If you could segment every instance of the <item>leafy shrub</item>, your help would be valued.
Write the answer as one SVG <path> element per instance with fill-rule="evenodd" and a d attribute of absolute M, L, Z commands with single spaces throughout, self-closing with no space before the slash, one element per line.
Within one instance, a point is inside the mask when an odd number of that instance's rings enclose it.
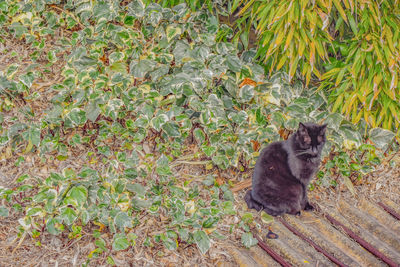
<path fill-rule="evenodd" d="M 387 129 L 398 129 L 400 124 L 399 85 L 399 79 L 400 67 L 398 63 L 399 45 L 399 19 L 400 7 L 396 1 L 387 0 L 378 2 L 352 1 L 272 1 L 233 1 L 233 11 L 241 5 L 239 24 L 247 23 L 254 26 L 259 35 L 257 56 L 264 61 L 270 73 L 283 68 L 288 72 L 290 78 L 294 77 L 298 68 L 300 77 L 305 77 L 306 85 L 315 77 L 323 82 L 318 89 L 325 89 L 330 92 L 329 101 L 333 104 L 332 111 L 338 111 L 351 119 L 352 123 L 357 123 L 362 119 L 374 127 L 381 126 Z"/>

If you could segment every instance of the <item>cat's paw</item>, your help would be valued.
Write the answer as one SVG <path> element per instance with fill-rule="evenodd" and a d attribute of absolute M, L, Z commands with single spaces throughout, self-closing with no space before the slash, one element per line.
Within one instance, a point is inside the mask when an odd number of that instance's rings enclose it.
<path fill-rule="evenodd" d="M 246 202 L 249 209 L 254 209 L 258 211 L 259 211 L 263 208 L 262 205 L 253 200 L 252 196 L 251 195 L 251 190 L 248 190 L 246 194 L 244 200 L 245 198 L 245 202 Z"/>
<path fill-rule="evenodd" d="M 308 211 L 312 211 L 316 209 L 308 202 L 307 202 L 305 206 L 304 210 Z"/>

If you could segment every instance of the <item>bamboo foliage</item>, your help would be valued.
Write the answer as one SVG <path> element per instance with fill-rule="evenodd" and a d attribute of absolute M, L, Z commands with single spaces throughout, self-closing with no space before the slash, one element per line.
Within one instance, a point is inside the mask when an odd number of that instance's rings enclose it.
<path fill-rule="evenodd" d="M 374 127 L 381 126 L 387 129 L 398 129 L 400 122 L 400 91 L 399 87 L 400 61 L 400 3 L 396 0 L 371 1 L 365 0 L 319 0 L 311 1 L 277 0 L 243 1 L 237 0 L 232 3 L 233 10 L 242 5 L 238 15 L 247 18 L 247 23 L 251 23 L 255 28 L 258 34 L 258 57 L 263 60 L 270 72 L 285 69 L 291 78 L 297 73 L 304 77 L 307 85 L 315 78 L 321 81 L 319 89 L 329 90 L 333 111 L 339 111 L 347 116 L 354 123 L 358 123 L 362 118 L 370 125 Z"/>

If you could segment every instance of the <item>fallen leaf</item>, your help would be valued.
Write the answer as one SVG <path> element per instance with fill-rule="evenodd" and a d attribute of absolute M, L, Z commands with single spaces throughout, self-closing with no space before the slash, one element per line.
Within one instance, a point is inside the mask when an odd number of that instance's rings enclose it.
<path fill-rule="evenodd" d="M 249 78 L 244 78 L 244 79 L 240 85 L 239 86 L 240 88 L 244 86 L 245 85 L 249 85 L 254 86 L 258 85 L 256 84 L 258 83 L 253 80 Z"/>

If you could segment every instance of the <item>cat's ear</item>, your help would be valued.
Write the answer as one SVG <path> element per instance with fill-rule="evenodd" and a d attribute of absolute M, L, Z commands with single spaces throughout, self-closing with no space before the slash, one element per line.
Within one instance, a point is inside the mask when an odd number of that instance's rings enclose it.
<path fill-rule="evenodd" d="M 307 129 L 305 125 L 303 123 L 299 122 L 299 126 L 298 131 L 301 133 L 307 133 Z"/>
<path fill-rule="evenodd" d="M 324 124 L 320 126 L 320 135 L 324 135 L 326 131 L 327 125 L 329 124 Z"/>

